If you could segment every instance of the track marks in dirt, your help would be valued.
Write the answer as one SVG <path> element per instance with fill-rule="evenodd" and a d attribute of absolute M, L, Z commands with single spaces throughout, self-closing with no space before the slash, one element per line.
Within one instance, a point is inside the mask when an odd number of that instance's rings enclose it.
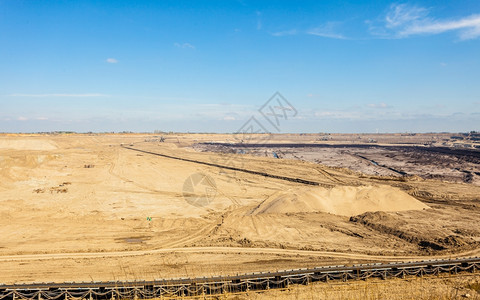
<path fill-rule="evenodd" d="M 215 163 L 211 163 L 203 161 L 190 159 L 158 153 L 148 151 L 134 148 L 125 146 L 123 148 L 131 150 L 145 153 L 158 156 L 179 160 L 187 162 L 195 163 L 229 170 L 242 172 L 265 177 L 303 184 L 308 185 L 312 185 L 316 186 L 320 183 L 312 181 L 299 178 L 294 178 L 285 176 L 281 176 L 268 173 L 264 172 L 255 171 L 246 169 L 221 165 Z"/>
<path fill-rule="evenodd" d="M 336 185 L 340 184 L 344 185 L 347 183 L 343 180 L 341 180 L 336 176 L 327 171 L 324 168 L 320 167 L 315 167 L 315 170 L 329 181 L 333 183 L 334 184 L 320 184 L 321 186 L 328 187 L 333 187 Z"/>
<path fill-rule="evenodd" d="M 430 259 L 451 258 L 452 254 L 438 255 L 431 255 L 423 256 L 419 255 L 411 256 L 395 256 L 371 255 L 358 253 L 300 250 L 289 249 L 241 247 L 185 247 L 181 248 L 164 248 L 152 250 L 123 251 L 113 252 L 98 252 L 76 253 L 29 254 L 25 255 L 14 255 L 0 256 L 0 261 L 27 261 L 59 259 L 86 258 L 120 257 L 125 256 L 137 256 L 152 255 L 162 253 L 227 253 L 250 254 L 272 254 L 288 256 L 301 256 L 324 257 L 352 259 L 358 259 L 376 261 L 389 261 Z M 480 249 L 475 249 L 456 254 L 456 257 L 470 257 L 480 254 Z"/>

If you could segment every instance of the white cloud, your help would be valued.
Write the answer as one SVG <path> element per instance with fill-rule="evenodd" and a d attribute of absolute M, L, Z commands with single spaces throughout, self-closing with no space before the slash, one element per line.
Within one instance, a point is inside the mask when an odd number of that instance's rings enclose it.
<path fill-rule="evenodd" d="M 320 111 L 315 111 L 312 116 L 316 119 L 346 119 L 355 120 L 367 118 L 362 112 L 354 110 L 337 110 L 327 111 L 324 110 Z"/>
<path fill-rule="evenodd" d="M 386 104 L 382 102 L 383 103 L 372 103 L 367 105 L 368 107 L 373 108 L 386 108 L 390 107 Z"/>
<path fill-rule="evenodd" d="M 282 31 L 271 33 L 272 36 L 279 36 L 277 37 L 283 36 L 294 35 L 298 33 L 298 31 L 294 29 L 290 30 Z"/>
<path fill-rule="evenodd" d="M 49 119 L 46 117 L 37 117 L 36 120 L 44 121 Z"/>
<path fill-rule="evenodd" d="M 323 25 L 306 30 L 304 29 L 300 30 L 294 29 L 279 31 L 274 32 L 270 33 L 270 35 L 278 37 L 296 35 L 305 35 L 303 34 L 313 35 L 326 38 L 339 39 L 348 39 L 343 34 L 339 33 L 339 27 L 344 23 L 340 22 L 328 22 Z"/>
<path fill-rule="evenodd" d="M 346 39 L 346 38 L 343 34 L 338 33 L 337 28 L 340 23 L 336 22 L 329 22 L 323 25 L 312 29 L 308 31 L 307 30 L 307 34 L 323 37 L 327 38 L 340 39 Z"/>
<path fill-rule="evenodd" d="M 480 38 L 480 14 L 475 14 L 455 19 L 445 20 L 440 20 L 430 17 L 431 9 L 405 4 L 392 4 L 382 20 L 383 26 L 370 21 L 366 21 L 372 34 L 386 38 L 404 38 L 416 35 L 428 35 L 439 34 L 451 31 L 457 32 L 460 40 L 466 40 Z"/>
<path fill-rule="evenodd" d="M 406 4 L 391 4 L 390 9 L 385 18 L 386 26 L 390 28 L 394 28 L 400 26 L 411 23 L 426 17 L 428 14 L 428 10 L 424 8 L 415 6 L 410 6 Z"/>
<path fill-rule="evenodd" d="M 95 93 L 89 93 L 85 94 L 11 94 L 7 96 L 14 97 L 31 97 L 35 98 L 54 97 L 110 97 L 110 95 Z"/>
<path fill-rule="evenodd" d="M 107 58 L 106 61 L 107 63 L 111 63 L 114 64 L 118 63 L 118 60 L 114 58 Z"/>
<path fill-rule="evenodd" d="M 26 121 L 29 119 L 26 117 L 21 116 L 16 119 L 19 121 Z"/>
<path fill-rule="evenodd" d="M 472 15 L 458 20 L 448 21 L 427 21 L 415 23 L 409 25 L 402 31 L 400 33 L 401 36 L 405 36 L 423 34 L 437 34 L 449 31 L 459 31 L 458 34 L 461 40 L 474 39 L 480 37 L 480 15 Z"/>
<path fill-rule="evenodd" d="M 445 119 L 474 117 L 475 113 L 466 114 L 462 113 L 440 113 L 440 112 L 433 114 L 420 114 L 416 112 L 409 112 L 397 110 L 373 110 L 369 112 L 358 108 L 349 108 L 351 109 L 339 110 L 331 110 L 313 111 L 313 113 L 308 113 L 302 112 L 306 119 L 327 120 L 337 120 L 360 121 L 382 121 L 405 120 L 409 120 L 427 118 L 443 118 Z"/>
<path fill-rule="evenodd" d="M 346 39 L 346 37 L 334 31 L 333 25 L 326 24 L 328 25 L 325 25 L 308 30 L 304 31 L 300 31 L 296 29 L 281 31 L 270 33 L 270 35 L 277 37 L 289 36 L 294 35 L 305 34 L 318 36 L 327 38 L 340 39 Z"/>
<path fill-rule="evenodd" d="M 257 21 L 257 30 L 261 30 L 262 28 L 262 24 L 261 15 L 262 15 L 260 11 L 256 11 Z"/>
<path fill-rule="evenodd" d="M 174 43 L 174 47 L 175 46 L 179 48 L 188 49 L 195 49 L 195 46 L 191 45 L 193 44 L 187 43 Z"/>

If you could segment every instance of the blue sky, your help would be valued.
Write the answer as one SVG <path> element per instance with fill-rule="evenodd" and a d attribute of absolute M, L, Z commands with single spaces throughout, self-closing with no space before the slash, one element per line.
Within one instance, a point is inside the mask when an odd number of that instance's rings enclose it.
<path fill-rule="evenodd" d="M 480 130 L 480 1 L 427 1 L 405 2 L 367 1 L 132 1 L 0 1 L 0 132 L 28 132 L 60 130 L 89 131 L 153 131 L 232 132 L 237 130 L 253 115 L 270 131 L 275 131 L 257 111 L 275 92 L 279 92 L 297 109 L 297 114 L 282 121 L 279 132 L 415 132 Z"/>

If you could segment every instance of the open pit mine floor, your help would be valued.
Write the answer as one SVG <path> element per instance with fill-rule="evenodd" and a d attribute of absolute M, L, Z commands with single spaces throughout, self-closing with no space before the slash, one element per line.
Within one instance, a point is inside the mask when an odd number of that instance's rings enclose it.
<path fill-rule="evenodd" d="M 149 135 L 145 134 L 40 135 L 0 135 L 0 281 L 6 284 L 35 282 L 155 280 L 159 278 L 223 276 L 247 273 L 328 266 L 416 260 L 461 258 L 480 255 L 480 220 L 479 152 L 470 149 L 467 156 L 458 153 L 416 152 L 404 147 L 424 147 L 431 136 L 375 136 L 378 146 L 350 148 L 326 147 L 295 148 L 289 152 L 284 145 L 318 143 L 336 145 L 349 142 L 350 136 L 337 136 L 327 142 L 318 142 L 318 135 L 275 135 L 268 140 L 278 148 L 251 147 L 240 152 L 232 135 L 188 134 Z M 397 145 L 389 149 L 383 145 Z"/>

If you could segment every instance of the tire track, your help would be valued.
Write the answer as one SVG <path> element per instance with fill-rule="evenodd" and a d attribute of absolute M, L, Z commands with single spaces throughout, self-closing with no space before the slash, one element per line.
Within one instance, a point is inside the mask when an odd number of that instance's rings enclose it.
<path fill-rule="evenodd" d="M 227 166 L 190 159 L 184 158 L 163 154 L 148 151 L 134 148 L 127 146 L 122 146 L 123 148 L 144 153 L 163 157 L 188 162 L 210 166 L 220 168 L 236 171 L 257 175 L 265 177 L 287 181 L 301 184 L 318 186 L 320 183 L 308 180 L 298 178 L 294 178 L 276 175 L 270 174 L 268 173 L 239 168 Z"/>
<path fill-rule="evenodd" d="M 395 256 L 373 255 L 354 253 L 327 251 L 305 250 L 270 248 L 256 248 L 234 247 L 192 247 L 178 248 L 172 247 L 150 250 L 143 250 L 127 251 L 105 252 L 73 253 L 30 254 L 22 255 L 8 255 L 0 256 L 0 262 L 9 261 L 31 261 L 40 260 L 63 259 L 94 258 L 119 257 L 132 256 L 140 256 L 156 254 L 173 253 L 205 253 L 226 254 L 230 253 L 239 254 L 270 254 L 287 255 L 306 256 L 325 257 L 349 259 L 357 259 L 377 261 L 388 261 L 434 259 L 447 259 L 474 256 L 480 254 L 480 249 L 472 250 L 455 254 L 448 254 L 428 256 Z"/>

